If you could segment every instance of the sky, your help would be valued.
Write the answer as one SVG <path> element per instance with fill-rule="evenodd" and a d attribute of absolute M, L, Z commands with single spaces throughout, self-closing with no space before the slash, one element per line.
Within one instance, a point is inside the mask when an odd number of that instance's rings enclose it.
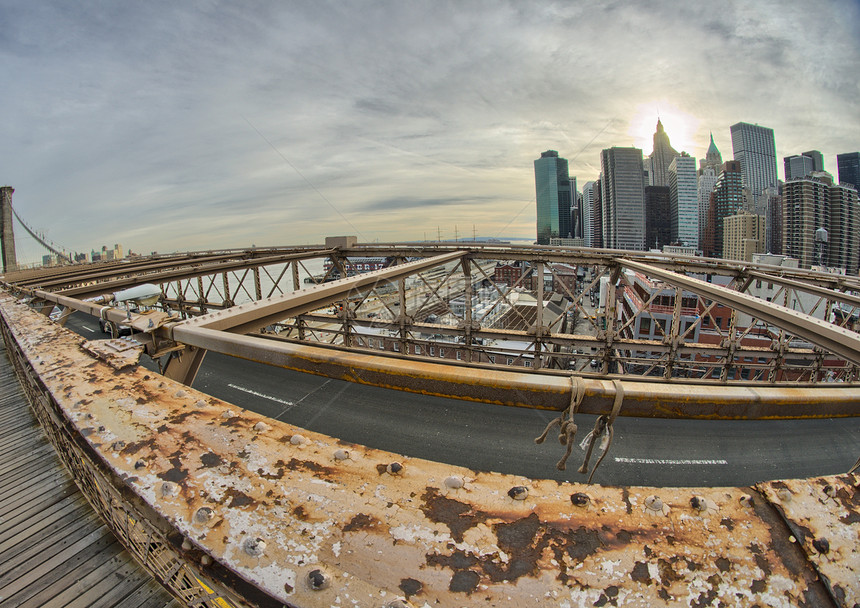
<path fill-rule="evenodd" d="M 116 243 L 140 253 L 322 243 L 326 235 L 354 234 L 363 242 L 468 238 L 535 239 L 534 160 L 551 148 L 567 159 L 579 185 L 596 178 L 602 148 L 636 145 L 649 155 L 658 115 L 676 149 L 703 158 L 711 131 L 725 161 L 732 158 L 729 126 L 741 121 L 774 128 L 780 178 L 783 157 L 816 148 L 824 154 L 825 168 L 836 175 L 836 154 L 860 150 L 860 0 L 674 2 L 512 1 L 205 1 L 161 2 L 0 0 L 0 185 L 14 186 L 13 206 L 25 222 L 68 251 L 87 251 Z M 45 251 L 15 225 L 19 261 L 37 261 Z"/>

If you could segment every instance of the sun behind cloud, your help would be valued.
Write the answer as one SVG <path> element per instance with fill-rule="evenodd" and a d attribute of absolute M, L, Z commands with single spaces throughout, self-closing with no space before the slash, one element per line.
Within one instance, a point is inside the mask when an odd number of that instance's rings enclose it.
<path fill-rule="evenodd" d="M 700 119 L 682 110 L 672 103 L 666 100 L 654 100 L 638 105 L 630 121 L 627 133 L 633 138 L 633 145 L 642 149 L 644 154 L 650 154 L 653 147 L 653 135 L 655 131 L 658 118 L 662 123 L 664 128 L 670 139 L 672 147 L 680 152 L 685 151 L 695 155 L 694 150 L 702 147 L 702 143 L 696 140 Z"/>

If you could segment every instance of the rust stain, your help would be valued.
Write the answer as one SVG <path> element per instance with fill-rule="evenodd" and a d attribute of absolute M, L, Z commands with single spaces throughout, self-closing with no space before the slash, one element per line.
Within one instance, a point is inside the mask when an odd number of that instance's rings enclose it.
<path fill-rule="evenodd" d="M 362 513 L 358 513 L 342 528 L 343 532 L 348 532 L 365 530 L 369 530 L 378 527 L 381 522 L 372 516 Z"/>

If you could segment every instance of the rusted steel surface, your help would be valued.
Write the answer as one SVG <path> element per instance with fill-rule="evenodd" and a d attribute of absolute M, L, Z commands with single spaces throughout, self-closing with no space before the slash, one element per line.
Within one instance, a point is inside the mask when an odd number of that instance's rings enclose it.
<path fill-rule="evenodd" d="M 173 336 L 181 343 L 254 361 L 349 381 L 430 395 L 506 405 L 563 411 L 570 404 L 572 384 L 571 375 L 550 375 L 477 366 L 436 363 L 412 359 L 403 359 L 275 341 L 256 336 L 242 336 L 181 323 L 173 329 Z M 654 382 L 627 380 L 620 376 L 625 393 L 621 416 L 676 418 L 739 419 L 836 417 L 860 415 L 860 386 L 839 383 L 810 387 L 731 384 L 719 386 L 680 382 Z M 614 384 L 611 379 L 583 378 L 586 393 L 579 410 L 583 413 L 608 414 L 615 396 Z"/>
<path fill-rule="evenodd" d="M 859 476 L 849 475 L 783 483 L 835 488 L 836 501 L 793 514 L 771 496 L 776 482 L 764 488 L 620 488 L 578 485 L 483 472 L 405 457 L 344 442 L 259 416 L 138 368 L 114 369 L 81 350 L 83 340 L 48 322 L 44 317 L 5 298 L 1 310 L 19 345 L 62 412 L 108 468 L 172 530 L 178 550 L 212 579 L 248 594 L 250 603 L 301 607 L 358 606 L 736 606 L 852 606 L 848 598 L 857 597 L 860 562 L 856 532 Z M 810 529 L 811 541 L 827 533 L 836 566 L 824 568 L 788 524 L 783 513 Z"/>
<path fill-rule="evenodd" d="M 857 556 L 860 545 L 860 476 L 855 475 L 846 477 L 776 481 L 760 484 L 760 489 L 785 519 L 794 540 L 802 549 L 807 559 L 818 572 L 839 606 L 857 606 L 860 601 L 860 561 Z"/>

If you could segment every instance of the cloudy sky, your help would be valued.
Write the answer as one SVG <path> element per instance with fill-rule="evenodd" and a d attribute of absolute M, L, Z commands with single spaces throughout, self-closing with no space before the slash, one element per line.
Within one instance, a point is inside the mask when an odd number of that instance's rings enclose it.
<path fill-rule="evenodd" d="M 731 158 L 729 126 L 742 120 L 775 129 L 778 158 L 816 148 L 825 154 L 825 168 L 836 174 L 836 153 L 860 150 L 860 4 L 857 0 L 713 2 L 476 1 L 345 1 L 173 2 L 0 0 L 0 183 L 15 187 L 13 204 L 23 219 L 60 246 L 79 251 L 116 243 L 140 252 L 323 242 L 324 235 L 357 234 L 362 241 L 473 237 L 535 238 L 533 159 L 549 148 L 568 158 L 580 185 L 596 177 L 600 150 L 614 145 L 643 147 L 648 154 L 658 112 L 676 149 L 703 157 L 711 130 L 725 160 Z M 43 252 L 16 225 L 19 257 L 36 260 Z"/>

